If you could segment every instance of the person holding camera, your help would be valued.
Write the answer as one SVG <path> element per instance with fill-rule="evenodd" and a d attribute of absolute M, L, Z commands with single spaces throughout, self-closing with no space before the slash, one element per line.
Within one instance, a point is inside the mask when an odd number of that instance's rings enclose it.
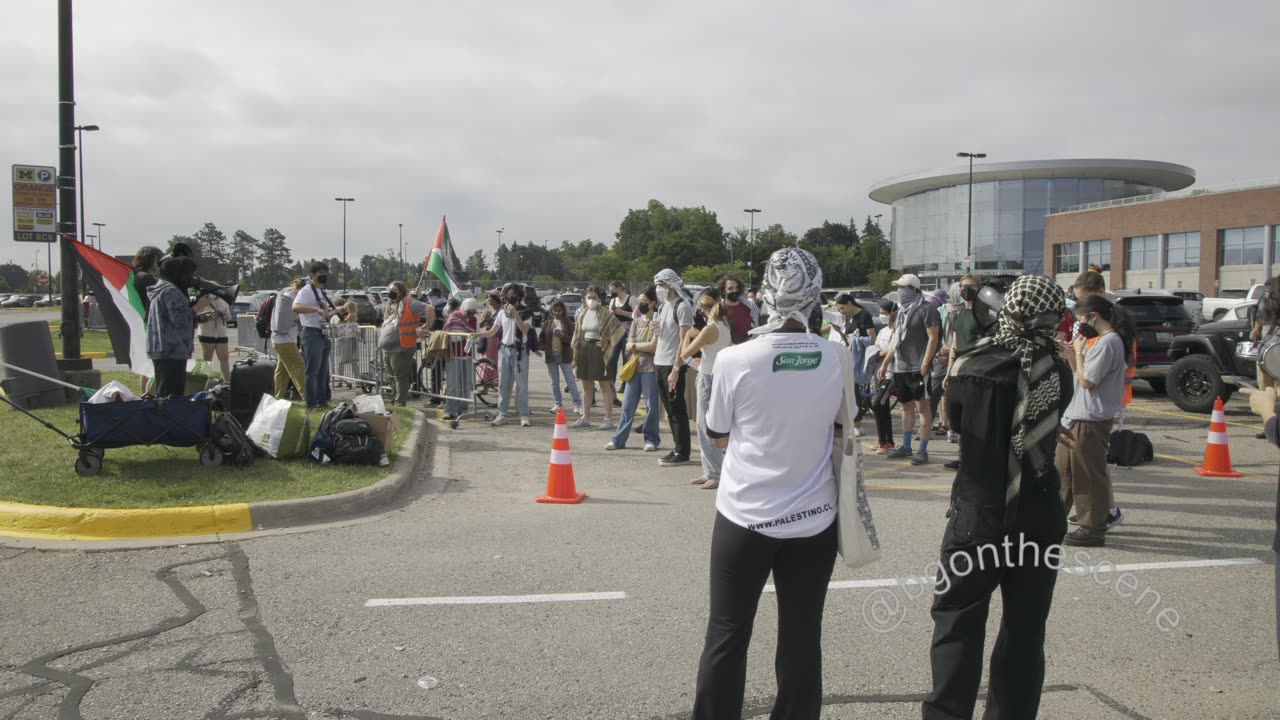
<path fill-rule="evenodd" d="M 517 403 L 521 427 L 531 426 L 528 395 L 528 361 L 526 337 L 534 330 L 531 321 L 532 311 L 523 305 L 524 288 L 516 283 L 508 283 L 502 290 L 502 306 L 492 327 L 474 334 L 476 338 L 500 338 L 499 363 L 499 398 L 498 415 L 491 423 L 494 427 L 505 425 L 510 407 L 512 386 L 516 385 Z"/>
<path fill-rule="evenodd" d="M 201 347 L 203 360 L 209 361 L 216 353 L 223 381 L 229 383 L 231 370 L 229 351 L 228 324 L 231 318 L 231 312 L 229 306 L 222 298 L 207 294 L 199 296 L 194 308 L 199 326 L 198 337 Z"/>
<path fill-rule="evenodd" d="M 166 256 L 159 264 L 160 280 L 148 289 L 150 301 L 147 317 L 147 355 L 153 361 L 154 373 L 151 388 L 156 398 L 185 397 L 187 362 L 193 353 L 196 317 L 188 293 L 195 280 L 196 263 L 192 258 L 184 256 Z"/>
<path fill-rule="evenodd" d="M 330 364 L 331 346 L 329 339 L 325 334 L 325 328 L 330 318 L 337 314 L 337 309 L 324 291 L 329 279 L 329 268 L 324 262 L 315 261 L 311 264 L 307 284 L 299 291 L 292 305 L 293 312 L 297 315 L 302 328 L 302 351 L 305 370 L 305 381 L 304 396 L 309 409 L 325 409 L 329 408 L 332 393 Z"/>

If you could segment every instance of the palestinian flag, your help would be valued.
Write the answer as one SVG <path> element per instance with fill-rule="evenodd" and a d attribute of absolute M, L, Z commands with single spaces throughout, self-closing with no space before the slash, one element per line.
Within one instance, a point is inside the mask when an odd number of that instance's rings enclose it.
<path fill-rule="evenodd" d="M 460 266 L 453 251 L 446 218 L 442 216 L 442 222 L 437 234 L 434 246 L 427 261 L 424 269 L 439 279 L 448 295 L 453 296 L 460 288 L 454 278 L 459 274 Z"/>
<path fill-rule="evenodd" d="M 134 272 L 128 264 L 73 239 L 72 244 L 77 254 L 77 261 L 84 283 L 94 294 L 106 325 L 117 363 L 127 364 L 133 372 L 149 377 L 154 376 L 153 365 L 146 352 L 146 326 L 144 305 L 134 286 Z"/>

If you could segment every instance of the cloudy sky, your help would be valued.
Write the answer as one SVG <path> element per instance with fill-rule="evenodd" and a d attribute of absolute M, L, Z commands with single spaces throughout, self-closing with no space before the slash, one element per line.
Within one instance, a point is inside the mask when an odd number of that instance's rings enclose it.
<path fill-rule="evenodd" d="M 1200 185 L 1280 175 L 1280 3 L 963 1 L 917 2 L 592 1 L 492 2 L 272 0 L 81 0 L 75 21 L 77 122 L 103 127 L 85 138 L 87 220 L 105 223 L 106 250 L 122 254 L 214 222 L 226 233 L 279 228 L 298 257 L 340 255 L 342 208 L 333 198 L 350 195 L 347 258 L 394 247 L 400 222 L 412 256 L 426 256 L 441 215 L 447 214 L 458 254 L 496 248 L 498 227 L 506 241 L 612 240 L 624 213 L 655 198 L 672 205 L 706 205 L 728 229 L 748 224 L 742 208 L 761 207 L 758 224 L 781 223 L 791 231 L 886 210 L 866 197 L 869 186 L 886 178 L 954 164 L 956 150 L 986 151 L 994 161 L 1082 157 L 1138 158 L 1176 162 L 1196 168 Z M 4 163 L 57 164 L 56 3 L 52 0 L 5 0 L 0 11 L 0 82 L 6 111 L 0 143 Z M 37 246 L 20 245 L 5 234 L 0 259 L 32 265 Z"/>

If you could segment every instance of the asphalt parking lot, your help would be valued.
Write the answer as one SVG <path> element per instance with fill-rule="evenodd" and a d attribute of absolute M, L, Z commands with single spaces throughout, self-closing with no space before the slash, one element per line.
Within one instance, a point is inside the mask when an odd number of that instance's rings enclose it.
<path fill-rule="evenodd" d="M 571 439 L 577 484 L 590 498 L 576 507 L 535 504 L 545 486 L 553 418 L 543 413 L 531 428 L 492 429 L 472 419 L 455 431 L 435 422 L 434 471 L 418 479 L 412 496 L 382 515 L 308 530 L 229 542 L 107 552 L 52 552 L 15 544 L 0 549 L 0 718 L 584 718 L 683 718 L 689 711 L 707 611 L 708 549 L 715 493 L 689 484 L 698 467 L 659 469 L 656 454 L 634 449 L 605 453 L 606 432 L 574 429 Z M 1242 479 L 1207 479 L 1192 472 L 1204 452 L 1209 417 L 1187 416 L 1140 384 L 1127 426 L 1149 433 L 1158 454 L 1153 465 L 1112 471 L 1127 522 L 1090 552 L 1085 573 L 1060 576 L 1048 631 L 1043 718 L 1275 718 L 1280 707 L 1271 544 L 1280 453 L 1252 435 L 1261 427 L 1240 398 L 1227 407 L 1232 454 Z M 954 456 L 955 446 L 934 442 L 931 465 L 916 467 L 867 455 L 866 476 L 885 551 L 884 560 L 855 572 L 837 566 L 825 618 L 825 718 L 915 718 L 929 683 L 929 599 L 909 580 L 924 573 L 941 540 L 950 479 L 941 464 Z M 747 717 L 765 716 L 774 690 L 775 605 L 767 595 L 761 604 L 749 666 Z M 1115 581 L 1124 570 L 1136 575 L 1141 605 Z M 551 404 L 540 375 L 533 381 L 535 409 Z M 993 602 L 988 638 L 995 637 L 999 599 Z"/>

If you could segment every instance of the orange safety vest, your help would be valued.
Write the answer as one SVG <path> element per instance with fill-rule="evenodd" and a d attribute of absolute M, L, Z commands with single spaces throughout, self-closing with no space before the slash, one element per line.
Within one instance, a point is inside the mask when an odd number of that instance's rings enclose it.
<path fill-rule="evenodd" d="M 415 349 L 417 342 L 417 330 L 422 318 L 413 312 L 410 301 L 406 299 L 403 304 L 398 325 L 400 340 L 400 344 L 403 349 Z"/>
<path fill-rule="evenodd" d="M 1126 367 L 1124 378 L 1124 391 L 1122 399 L 1122 406 L 1128 406 L 1133 401 L 1133 382 L 1136 377 L 1136 362 L 1138 347 L 1136 340 L 1133 343 L 1130 363 Z M 1096 342 L 1100 338 L 1096 337 L 1091 339 L 1086 340 L 1086 346 L 1091 348 Z"/>

